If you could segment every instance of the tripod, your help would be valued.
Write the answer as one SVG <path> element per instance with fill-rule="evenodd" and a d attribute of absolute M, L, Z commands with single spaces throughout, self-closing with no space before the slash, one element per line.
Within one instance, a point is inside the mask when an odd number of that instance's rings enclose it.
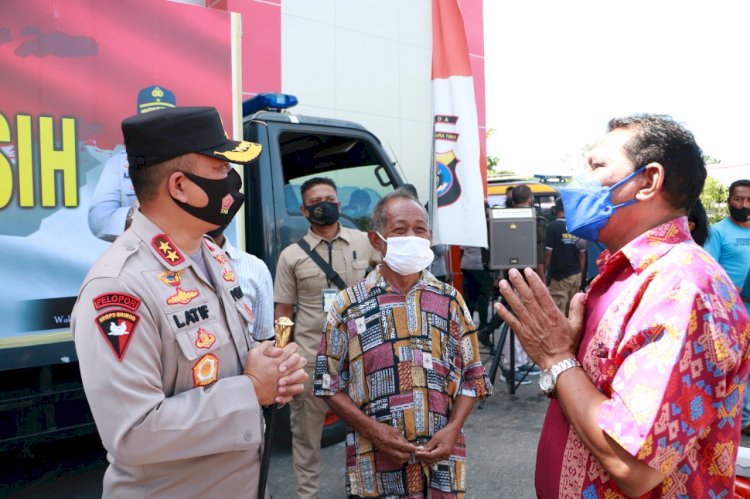
<path fill-rule="evenodd" d="M 501 364 L 501 358 L 504 346 L 506 341 L 510 341 L 509 348 L 510 366 L 505 378 L 506 384 L 508 388 L 509 394 L 515 394 L 516 390 L 529 375 L 528 371 L 525 371 L 521 379 L 516 382 L 515 347 L 515 335 L 507 323 L 495 312 L 492 318 L 488 324 L 478 332 L 490 334 L 494 340 L 494 331 L 500 328 L 500 335 L 496 346 L 490 345 L 490 352 L 493 356 L 493 360 L 488 375 L 494 387 L 498 368 Z M 485 400 L 479 402 L 479 409 L 483 407 Z"/>

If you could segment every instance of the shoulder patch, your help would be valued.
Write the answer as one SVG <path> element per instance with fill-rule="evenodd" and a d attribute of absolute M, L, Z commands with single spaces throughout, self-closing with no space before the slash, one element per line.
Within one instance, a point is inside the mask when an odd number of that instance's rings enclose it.
<path fill-rule="evenodd" d="M 162 233 L 155 236 L 152 240 L 152 245 L 163 259 L 167 263 L 172 266 L 178 265 L 184 262 L 185 260 L 184 256 L 180 253 L 176 246 L 166 234 Z"/>
<path fill-rule="evenodd" d="M 111 293 L 105 293 L 98 296 L 93 299 L 93 304 L 96 310 L 106 307 L 115 306 L 123 307 L 132 311 L 136 311 L 140 305 L 141 301 L 139 298 L 126 293 L 113 292 Z"/>
<path fill-rule="evenodd" d="M 129 345 L 132 340 L 135 330 L 140 318 L 137 314 L 123 310 L 116 310 L 100 314 L 95 320 L 97 326 L 104 337 L 112 349 L 119 361 L 122 361 Z"/>

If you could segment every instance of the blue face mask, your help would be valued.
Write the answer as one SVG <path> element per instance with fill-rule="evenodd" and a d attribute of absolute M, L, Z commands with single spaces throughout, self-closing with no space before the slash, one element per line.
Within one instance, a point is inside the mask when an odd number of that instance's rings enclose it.
<path fill-rule="evenodd" d="M 615 189 L 629 181 L 645 170 L 645 165 L 634 172 L 613 185 L 608 187 L 602 186 L 599 181 L 589 177 L 584 179 L 577 178 L 572 185 L 561 189 L 561 195 L 565 209 L 567 230 L 574 235 L 588 241 L 598 241 L 599 233 L 617 209 L 635 203 L 637 198 L 614 206 L 610 198 Z"/>

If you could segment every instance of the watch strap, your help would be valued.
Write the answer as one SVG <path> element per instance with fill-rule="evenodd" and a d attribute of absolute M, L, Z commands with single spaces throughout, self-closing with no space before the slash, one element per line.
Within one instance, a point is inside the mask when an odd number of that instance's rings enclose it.
<path fill-rule="evenodd" d="M 580 362 L 575 358 L 567 358 L 553 365 L 548 369 L 551 374 L 553 379 L 552 382 L 552 388 L 545 393 L 550 396 L 554 394 L 559 376 L 564 372 L 570 369 L 577 367 L 581 367 Z"/>

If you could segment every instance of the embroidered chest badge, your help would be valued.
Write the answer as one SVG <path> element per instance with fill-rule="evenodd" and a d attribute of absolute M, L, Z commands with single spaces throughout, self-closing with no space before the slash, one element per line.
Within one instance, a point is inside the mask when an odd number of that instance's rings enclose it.
<path fill-rule="evenodd" d="M 184 262 L 186 260 L 171 240 L 166 234 L 159 234 L 152 239 L 152 246 L 156 249 L 158 253 L 166 263 L 172 266 L 178 265 Z"/>
<path fill-rule="evenodd" d="M 193 373 L 194 387 L 207 386 L 214 382 L 218 379 L 218 374 L 219 360 L 214 354 L 206 354 L 196 363 L 192 369 Z"/>
<path fill-rule="evenodd" d="M 99 329 L 103 336 L 107 341 L 119 361 L 122 361 L 135 332 L 136 327 L 139 321 L 139 316 L 132 312 L 124 310 L 116 310 L 104 313 L 96 317 L 95 321 Z"/>
<path fill-rule="evenodd" d="M 224 268 L 222 274 L 223 279 L 228 282 L 234 282 L 235 278 L 235 272 L 228 268 Z"/>
<path fill-rule="evenodd" d="M 251 309 L 248 305 L 248 304 L 243 302 L 243 307 L 248 314 L 251 320 L 254 322 L 254 315 Z"/>
<path fill-rule="evenodd" d="M 199 328 L 197 332 L 197 338 L 195 344 L 197 348 L 204 349 L 209 349 L 216 341 L 216 337 L 211 333 L 203 328 Z"/>
<path fill-rule="evenodd" d="M 177 287 L 181 284 L 182 280 L 182 276 L 183 270 L 178 270 L 176 271 L 164 271 L 157 274 L 158 279 L 164 284 L 171 287 Z"/>
<path fill-rule="evenodd" d="M 178 287 L 174 295 L 170 296 L 166 299 L 167 304 L 172 305 L 180 304 L 181 305 L 185 305 L 191 302 L 192 300 L 200 295 L 199 291 L 195 290 L 184 290 Z"/>

